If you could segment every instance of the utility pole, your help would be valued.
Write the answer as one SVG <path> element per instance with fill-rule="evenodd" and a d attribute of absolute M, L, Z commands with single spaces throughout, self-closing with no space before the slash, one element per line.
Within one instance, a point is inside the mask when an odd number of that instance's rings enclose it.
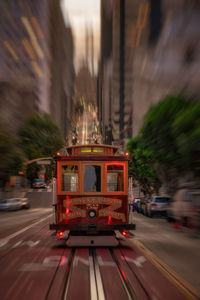
<path fill-rule="evenodd" d="M 120 123 L 120 140 L 123 141 L 124 137 L 124 72 L 125 66 L 124 68 L 125 60 L 125 1 L 127 0 L 120 0 L 120 74 L 119 79 L 120 77 L 120 84 L 119 82 L 120 88 L 119 86 L 120 98 Z"/>

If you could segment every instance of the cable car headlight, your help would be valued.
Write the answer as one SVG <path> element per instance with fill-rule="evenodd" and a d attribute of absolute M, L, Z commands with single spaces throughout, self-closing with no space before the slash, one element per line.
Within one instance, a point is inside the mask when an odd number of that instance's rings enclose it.
<path fill-rule="evenodd" d="M 97 215 L 97 214 L 96 210 L 92 209 L 90 209 L 89 211 L 88 209 L 88 213 L 87 211 L 88 216 L 90 219 L 94 219 Z"/>

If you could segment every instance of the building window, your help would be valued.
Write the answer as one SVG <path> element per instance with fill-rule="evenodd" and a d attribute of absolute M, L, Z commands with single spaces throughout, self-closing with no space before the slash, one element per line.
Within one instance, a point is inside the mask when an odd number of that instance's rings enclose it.
<path fill-rule="evenodd" d="M 189 45 L 191 46 L 188 46 L 184 54 L 184 63 L 186 64 L 190 64 L 194 62 L 195 52 L 195 47 L 193 45 Z"/>
<path fill-rule="evenodd" d="M 156 42 L 158 40 L 162 25 L 162 13 L 161 0 L 151 0 L 150 20 L 150 28 L 149 43 L 152 44 Z"/>

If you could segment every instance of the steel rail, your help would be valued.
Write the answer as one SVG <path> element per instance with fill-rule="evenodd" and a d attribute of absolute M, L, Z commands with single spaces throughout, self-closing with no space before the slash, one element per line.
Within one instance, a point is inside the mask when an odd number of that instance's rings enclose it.
<path fill-rule="evenodd" d="M 112 255 L 113 260 L 115 263 L 117 267 L 119 274 L 120 277 L 125 290 L 127 294 L 128 299 L 130 300 L 137 299 L 137 297 L 133 288 L 130 283 L 126 278 L 125 280 L 125 277 L 122 270 L 123 270 L 123 268 L 119 261 L 120 260 L 117 260 L 115 256 L 114 251 L 113 249 L 110 249 L 111 257 Z"/>
<path fill-rule="evenodd" d="M 70 285 L 72 272 L 73 268 L 74 259 L 75 255 L 75 249 L 73 249 L 71 253 L 71 256 L 69 262 L 69 266 L 68 264 L 69 269 L 66 275 L 66 279 L 65 288 L 64 290 L 62 299 L 65 300 L 65 299 L 67 300 L 67 297 Z"/>
<path fill-rule="evenodd" d="M 99 300 L 105 300 L 105 295 L 103 285 L 102 279 L 99 266 L 97 258 L 96 252 L 95 250 L 93 251 L 94 253 L 93 257 L 94 261 L 95 270 L 96 278 L 97 288 L 98 296 Z"/>
<path fill-rule="evenodd" d="M 89 274 L 90 296 L 90 300 L 105 300 L 106 296 L 105 291 L 103 285 L 103 280 L 99 265 L 98 256 L 97 258 L 96 248 L 88 248 L 89 256 Z M 127 295 L 127 299 L 129 300 L 136 299 L 136 295 L 133 289 L 134 288 L 130 288 L 130 283 L 126 281 L 122 273 L 120 264 L 115 257 L 114 253 L 113 255 L 113 250 L 109 249 L 109 251 L 113 260 L 112 262 L 116 267 L 118 271 L 118 274 L 122 283 L 122 285 Z M 70 259 L 70 265 L 69 263 L 70 268 L 68 272 L 67 271 L 65 288 L 64 290 L 62 299 L 67 300 L 70 288 L 73 269 L 74 267 L 74 263 L 76 260 L 76 249 L 78 248 L 74 248 Z"/>

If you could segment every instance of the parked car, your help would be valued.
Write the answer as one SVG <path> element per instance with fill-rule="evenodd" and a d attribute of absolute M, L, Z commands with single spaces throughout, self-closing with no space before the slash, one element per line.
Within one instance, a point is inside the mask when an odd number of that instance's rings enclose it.
<path fill-rule="evenodd" d="M 192 228 L 200 229 L 200 187 L 195 185 L 191 185 L 190 187 L 189 183 L 186 187 L 186 185 L 179 188 L 176 192 L 173 198 L 174 199 L 168 208 L 167 213 L 167 217 L 168 221 L 178 222 L 181 225 L 186 226 Z"/>
<path fill-rule="evenodd" d="M 139 212 L 138 209 L 138 205 L 141 200 L 140 198 L 135 198 L 133 204 L 133 211 L 135 211 Z"/>
<path fill-rule="evenodd" d="M 46 188 L 46 184 L 44 183 L 43 179 L 39 178 L 37 178 L 33 180 L 32 187 L 35 188 Z"/>
<path fill-rule="evenodd" d="M 139 202 L 138 203 L 138 212 L 144 214 L 145 211 L 144 211 L 146 200 L 147 199 L 141 198 Z"/>
<path fill-rule="evenodd" d="M 172 198 L 168 196 L 153 196 L 151 200 L 146 202 L 146 204 L 144 210 L 144 214 L 147 216 L 152 217 L 156 214 L 159 214 L 166 215 L 168 207 L 172 200 Z"/>
<path fill-rule="evenodd" d="M 0 210 L 6 211 L 17 210 L 25 208 L 28 209 L 30 208 L 30 204 L 28 198 L 9 198 L 11 199 L 6 199 L 0 200 Z"/>

